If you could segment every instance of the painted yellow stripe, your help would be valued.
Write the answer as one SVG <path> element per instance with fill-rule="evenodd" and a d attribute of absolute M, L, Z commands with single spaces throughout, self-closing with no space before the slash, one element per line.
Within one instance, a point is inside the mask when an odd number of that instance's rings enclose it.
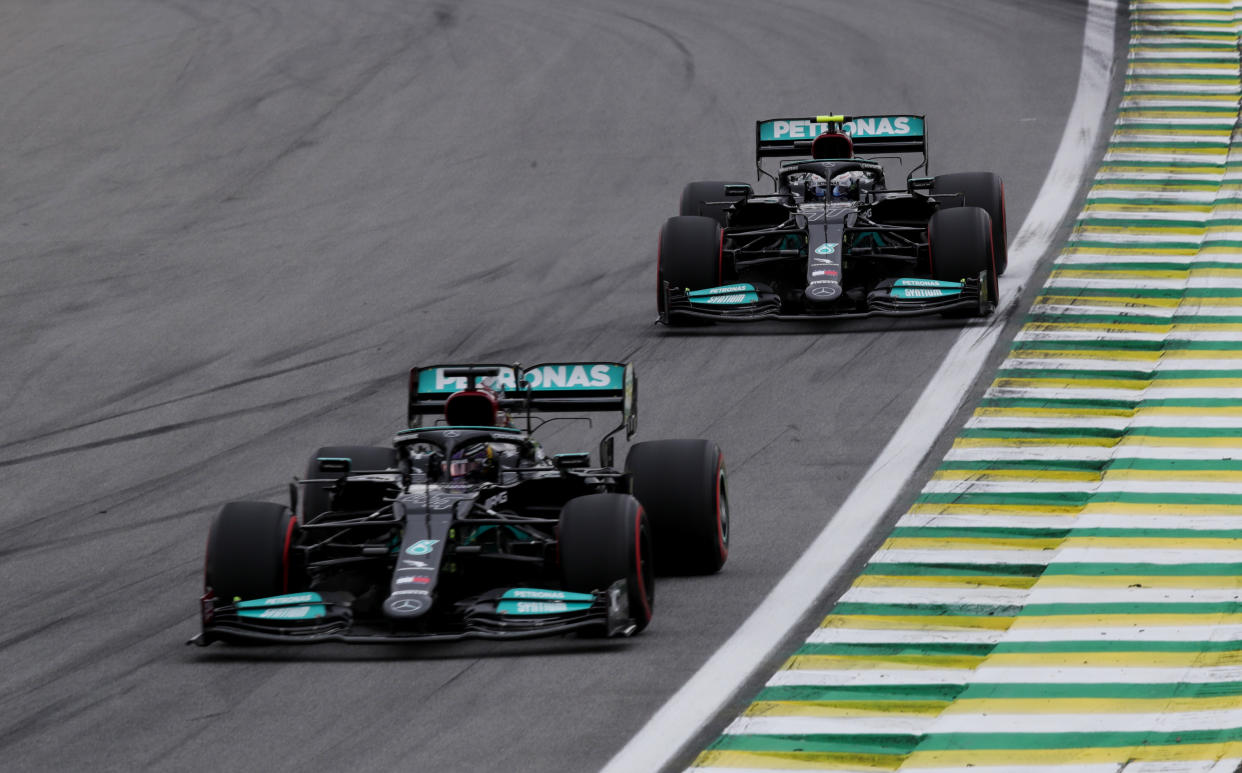
<path fill-rule="evenodd" d="M 1211 760 L 1242 755 L 1242 740 L 1220 743 L 1158 746 L 1100 747 L 1055 749 L 1022 749 L 1016 755 L 1014 750 L 990 750 L 916 751 L 909 755 L 905 763 L 908 767 L 930 767 L 961 768 L 990 765 L 1001 766 L 1014 764 L 1015 757 L 1019 757 L 1024 765 L 1082 765 L 1115 762 L 1122 766 L 1131 762 Z"/>
<path fill-rule="evenodd" d="M 1084 470 L 1080 471 L 1065 471 L 1025 469 L 1019 470 L 998 469 L 996 470 L 940 470 L 932 475 L 932 480 L 967 480 L 983 482 L 1027 480 L 1034 481 L 1074 481 L 1097 482 L 1103 479 L 1101 473 Z"/>
<path fill-rule="evenodd" d="M 1122 548 L 1151 549 L 1242 550 L 1242 539 L 1197 537 L 1079 537 L 1071 535 L 1062 542 L 1064 548 L 1101 548 L 1118 549 Z M 1181 505 L 1173 507 L 1180 509 Z M 1117 505 L 1112 505 L 1115 510 Z"/>
<path fill-rule="evenodd" d="M 1009 628 L 1015 631 L 1026 629 L 1075 629 L 1174 627 L 1180 628 L 1193 627 L 1202 629 L 1204 640 L 1209 639 L 1218 626 L 1242 624 L 1242 613 L 1227 614 L 1184 613 L 1180 614 L 1130 614 L 1082 615 L 1076 614 L 1054 615 L 1026 615 L 1015 618 Z"/>
<path fill-rule="evenodd" d="M 1083 408 L 1079 409 L 1028 407 L 1004 407 L 994 406 L 977 408 L 974 415 L 978 416 L 995 417 L 1013 416 L 1018 417 L 1061 417 L 1084 416 L 1111 417 L 1130 417 L 1167 416 L 1171 415 L 1236 417 L 1242 414 L 1242 407 L 1155 406 L 1146 406 L 1131 410 L 1120 408 Z"/>
<path fill-rule="evenodd" d="M 789 658 L 782 667 L 782 670 L 928 670 L 951 669 L 974 669 L 984 660 L 984 656 L 942 655 L 899 655 L 885 656 L 869 655 L 849 656 L 827 655 L 796 655 Z"/>
<path fill-rule="evenodd" d="M 743 715 L 752 717 L 767 716 L 856 717 L 879 717 L 897 715 L 936 716 L 951 704 L 947 701 L 913 701 L 756 701 L 749 706 Z"/>
<path fill-rule="evenodd" d="M 1060 548 L 1154 549 L 1242 550 L 1242 539 L 1220 538 L 1170 537 L 1079 537 L 1071 535 L 1062 539 L 1054 538 L 1044 538 L 934 537 L 893 537 L 884 541 L 881 549 L 942 550 L 978 549 L 985 550 L 1054 550 Z M 1179 511 L 1187 507 L 1182 505 L 1161 505 Z M 1040 506 L 1041 510 L 1050 511 L 1055 508 Z M 963 507 L 960 505 L 941 505 L 941 507 Z M 1132 506 L 1127 502 L 1124 506 L 1127 510 Z M 1117 509 L 1119 505 L 1113 504 L 1110 509 Z M 1076 511 L 1080 508 L 1068 508 Z"/>
<path fill-rule="evenodd" d="M 1200 254 L 1201 250 L 1193 248 L 1169 247 L 1135 244 L 1136 245 L 1119 245 L 1104 247 L 1095 246 L 1085 247 L 1069 245 L 1062 250 L 1062 254 L 1069 255 L 1085 254 L 1120 255 L 1152 255 L 1193 257 Z"/>
<path fill-rule="evenodd" d="M 853 582 L 852 587 L 903 587 L 944 588 L 948 587 L 965 588 L 990 587 L 1018 588 L 1025 589 L 1033 586 L 1039 578 L 1033 577 L 1006 577 L 918 575 L 905 576 L 897 575 L 861 575 Z"/>
<path fill-rule="evenodd" d="M 988 698 L 970 699 L 959 698 L 944 710 L 945 714 L 1112 714 L 1139 713 L 1167 713 L 1239 709 L 1239 698 L 1235 696 L 1220 697 L 1156 699 L 1081 698 L 997 699 Z"/>
<path fill-rule="evenodd" d="M 874 755 L 820 752 L 757 752 L 730 750 L 711 750 L 701 753 L 692 764 L 699 767 L 743 768 L 782 770 L 832 770 L 865 773 L 897 770 L 905 758 L 900 755 Z"/>
<path fill-rule="evenodd" d="M 953 448 L 1018 448 L 1060 446 L 1083 447 L 1142 447 L 1179 448 L 1234 448 L 1242 444 L 1242 438 L 1214 437 L 1135 437 L 1125 436 L 1117 439 L 1092 437 L 1074 438 L 958 438 L 953 441 Z"/>
<path fill-rule="evenodd" d="M 961 631 L 965 629 L 1004 630 L 1009 628 L 1016 618 L 999 616 L 936 616 L 914 615 L 828 615 L 820 624 L 820 628 L 837 628 L 871 630 Z"/>
<path fill-rule="evenodd" d="M 1209 204 L 1189 204 L 1156 202 L 1127 204 L 1115 203 L 1088 203 L 1082 210 L 1088 213 L 1100 212 L 1121 213 L 1181 212 L 1200 213 L 1208 214 L 1214 212 L 1214 207 Z"/>
<path fill-rule="evenodd" d="M 1052 271 L 1051 278 L 1064 279 L 1159 279 L 1185 280 L 1190 277 L 1212 277 L 1233 278 L 1242 277 L 1242 268 L 1193 268 L 1181 270 L 1154 269 L 1150 270 L 1087 270 L 1068 268 L 1056 268 Z M 1118 248 L 1110 247 L 1099 251 L 1106 254 L 1114 251 Z"/>

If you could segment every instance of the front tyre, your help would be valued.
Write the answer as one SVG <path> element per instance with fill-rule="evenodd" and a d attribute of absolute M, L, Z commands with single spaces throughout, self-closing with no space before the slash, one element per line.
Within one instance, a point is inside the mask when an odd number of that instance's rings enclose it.
<path fill-rule="evenodd" d="M 207 592 L 224 601 L 264 598 L 300 589 L 302 584 L 290 564 L 290 553 L 296 525 L 290 510 L 283 505 L 265 502 L 235 502 L 224 505 L 213 520 L 209 533 L 206 553 L 204 579 Z"/>
<path fill-rule="evenodd" d="M 989 316 L 997 304 L 998 286 L 993 260 L 991 222 L 987 212 L 977 207 L 964 207 L 937 211 L 928 222 L 929 257 L 933 279 L 956 282 L 968 278 L 978 278 L 981 282 L 981 290 L 985 295 L 975 316 Z"/>
<path fill-rule="evenodd" d="M 576 592 L 604 591 L 618 580 L 625 580 L 630 617 L 635 623 L 636 633 L 646 628 L 650 621 L 654 602 L 654 574 L 651 549 L 651 537 L 646 516 L 640 503 L 629 495 L 608 493 L 583 496 L 570 500 L 562 509 L 559 528 L 559 550 L 563 585 L 566 590 Z"/>
<path fill-rule="evenodd" d="M 641 442 L 633 445 L 628 454 L 625 467 L 632 477 L 632 493 L 643 505 L 651 521 L 656 553 L 656 565 L 663 575 L 706 575 L 719 571 L 728 559 L 730 526 L 725 467 L 722 452 L 713 441 L 698 439 L 678 439 Z"/>
<path fill-rule="evenodd" d="M 657 263 L 657 306 L 662 318 L 665 314 L 663 285 L 666 281 L 671 287 L 693 290 L 719 286 L 723 280 L 723 230 L 713 218 L 698 216 L 679 216 L 668 219 L 661 231 Z M 673 320 L 669 319 L 670 324 L 678 324 Z"/>
<path fill-rule="evenodd" d="M 941 203 L 942 210 L 952 207 L 980 207 L 989 214 L 996 276 L 1003 275 L 1007 268 L 1007 226 L 1003 182 L 999 176 L 990 172 L 968 172 L 942 175 L 935 177 L 931 190 L 932 194 L 960 194 L 960 203 Z"/>

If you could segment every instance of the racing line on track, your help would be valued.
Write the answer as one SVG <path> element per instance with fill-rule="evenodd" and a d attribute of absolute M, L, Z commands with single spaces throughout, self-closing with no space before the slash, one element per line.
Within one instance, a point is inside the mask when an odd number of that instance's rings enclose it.
<path fill-rule="evenodd" d="M 820 769 L 832 770 L 1115 771 L 1234 771 L 1242 761 L 1242 272 L 1242 149 L 1238 137 L 1240 1 L 1137 0 L 1131 4 L 1130 56 L 1123 98 L 1109 147 L 1075 228 L 990 389 L 929 483 L 818 629 L 769 681 L 755 700 L 696 761 L 693 771 Z"/>

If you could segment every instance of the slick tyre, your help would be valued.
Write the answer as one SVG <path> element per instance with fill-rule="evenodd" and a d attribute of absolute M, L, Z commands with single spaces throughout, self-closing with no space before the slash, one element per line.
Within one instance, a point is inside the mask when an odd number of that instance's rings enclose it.
<path fill-rule="evenodd" d="M 587 592 L 604 590 L 618 580 L 625 580 L 630 615 L 635 623 L 637 632 L 646 628 L 651 618 L 654 601 L 654 570 L 651 551 L 651 537 L 645 512 L 637 500 L 625 494 L 595 494 L 571 499 L 562 509 L 559 530 L 559 548 L 562 578 L 565 589 L 574 592 Z"/>
<path fill-rule="evenodd" d="M 668 219 L 661 231 L 657 263 L 657 306 L 661 316 L 665 315 L 663 285 L 666 280 L 671 287 L 687 289 L 702 289 L 720 285 L 723 279 L 723 232 L 719 224 L 711 218 L 700 216 L 679 216 Z M 669 319 L 670 324 L 685 323 L 674 319 Z"/>
<path fill-rule="evenodd" d="M 956 282 L 966 278 L 980 278 L 983 291 L 986 295 L 974 316 L 989 316 L 995 306 L 998 292 L 996 273 L 994 269 L 990 217 L 981 207 L 962 207 L 938 211 L 930 219 L 928 225 L 929 256 L 933 279 Z"/>
<path fill-rule="evenodd" d="M 264 502 L 235 502 L 224 505 L 212 522 L 207 543 L 204 578 L 206 588 L 223 600 L 263 598 L 301 589 L 290 563 L 290 551 L 296 527 L 291 511 L 283 505 Z"/>
<path fill-rule="evenodd" d="M 726 225 L 725 211 L 729 204 L 741 200 L 741 196 L 731 196 L 726 193 L 726 185 L 737 185 L 746 183 L 729 183 L 722 181 L 695 181 L 687 184 L 684 188 L 680 199 L 679 214 L 683 216 L 702 216 L 712 218 L 722 227 Z"/>
<path fill-rule="evenodd" d="M 942 175 L 935 177 L 930 191 L 934 194 L 960 194 L 960 200 L 942 201 L 941 208 L 964 207 L 980 207 L 990 215 L 995 268 L 997 276 L 1003 275 L 1007 267 L 1007 226 L 1003 182 L 998 175 L 988 172 L 972 172 Z"/>
<path fill-rule="evenodd" d="M 326 473 L 320 470 L 320 459 L 349 459 L 351 471 L 371 471 L 395 469 L 397 465 L 396 450 L 390 447 L 348 446 L 320 447 L 307 463 L 305 479 L 338 479 L 344 476 L 340 473 Z M 303 523 L 330 509 L 331 505 L 331 490 L 333 482 L 316 484 L 308 484 L 302 487 L 299 506 L 301 517 Z"/>
<path fill-rule="evenodd" d="M 626 469 L 632 476 L 632 492 L 647 512 L 651 524 L 655 554 L 655 564 L 662 575 L 702 575 L 715 573 L 721 569 L 728 557 L 730 529 L 725 467 L 722 453 L 714 442 L 698 439 L 648 441 L 634 444 L 627 455 Z"/>

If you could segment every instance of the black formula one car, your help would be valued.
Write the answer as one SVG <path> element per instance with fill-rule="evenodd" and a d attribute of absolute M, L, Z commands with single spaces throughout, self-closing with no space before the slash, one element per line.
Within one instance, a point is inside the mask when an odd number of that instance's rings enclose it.
<path fill-rule="evenodd" d="M 514 365 L 441 365 L 411 370 L 408 427 L 397 433 L 390 447 L 334 446 L 320 448 L 309 460 L 306 478 L 290 486 L 290 505 L 261 502 L 230 502 L 215 516 L 208 539 L 198 644 L 242 640 L 277 643 L 435 641 L 469 638 L 522 638 L 578 631 L 585 635 L 627 636 L 645 629 L 652 616 L 656 566 L 665 574 L 708 574 L 719 570 L 728 556 L 729 516 L 724 460 L 718 446 L 707 440 L 657 440 L 631 445 L 623 470 L 613 467 L 613 435 L 636 430 L 636 379 L 631 364 L 605 363 L 547 363 L 526 368 Z M 601 440 L 597 466 L 586 451 L 547 456 L 532 435 L 552 418 L 535 414 L 613 411 L 621 411 L 621 423 Z M 431 415 L 443 416 L 446 423 L 420 426 Z M 513 414 L 524 415 L 523 427 L 512 426 Z"/>
<path fill-rule="evenodd" d="M 659 321 L 671 325 L 701 322 L 939 314 L 986 317 L 995 309 L 998 278 L 1007 264 L 1004 192 L 999 176 L 987 172 L 915 177 L 928 169 L 925 123 L 922 115 L 856 116 L 830 115 L 756 122 L 756 168 L 760 179 L 770 177 L 775 191 L 757 194 L 749 184 L 711 181 L 693 182 L 683 188 L 679 216 L 670 218 L 661 231 L 657 275 Z M 887 157 L 919 153 L 923 159 L 908 175 L 904 189 L 888 190 L 880 158 L 856 156 L 855 151 Z M 774 173 L 763 166 L 765 158 L 798 157 L 781 162 Z"/>

